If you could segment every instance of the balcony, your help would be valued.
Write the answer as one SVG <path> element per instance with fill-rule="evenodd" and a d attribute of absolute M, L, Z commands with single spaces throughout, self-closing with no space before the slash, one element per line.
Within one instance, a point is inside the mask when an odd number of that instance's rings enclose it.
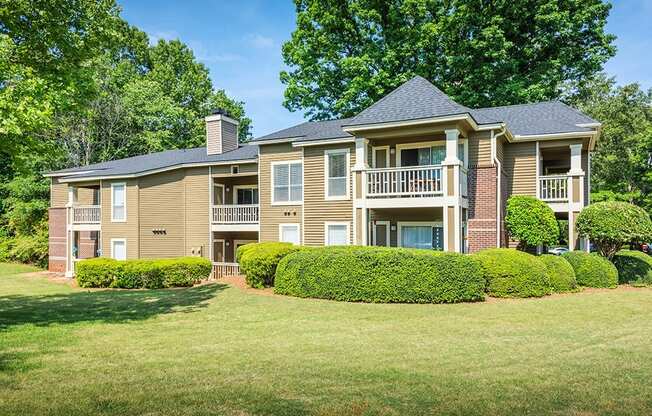
<path fill-rule="evenodd" d="M 432 166 L 422 166 L 372 169 L 366 170 L 366 198 L 411 197 L 424 197 L 443 196 L 442 166 L 434 165 Z"/>
<path fill-rule="evenodd" d="M 212 226 L 213 231 L 258 231 L 259 227 L 259 204 L 230 204 L 228 205 L 213 205 L 211 214 Z"/>
<path fill-rule="evenodd" d="M 101 222 L 101 209 L 100 205 L 76 205 L 72 207 L 72 224 L 77 225 L 99 225 Z"/>
<path fill-rule="evenodd" d="M 569 177 L 566 175 L 556 175 L 552 176 L 539 176 L 539 198 L 544 201 L 549 202 L 564 202 L 568 201 Z"/>
<path fill-rule="evenodd" d="M 232 276 L 236 276 L 240 275 L 239 264 L 234 262 L 213 262 L 212 267 L 212 272 L 211 279 L 218 279 L 223 277 Z"/>

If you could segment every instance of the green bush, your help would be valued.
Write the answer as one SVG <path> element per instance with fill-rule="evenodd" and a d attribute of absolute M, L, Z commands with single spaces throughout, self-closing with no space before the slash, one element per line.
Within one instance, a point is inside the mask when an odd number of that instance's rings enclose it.
<path fill-rule="evenodd" d="M 236 262 L 240 263 L 242 256 L 248 251 L 253 248 L 255 248 L 258 243 L 250 243 L 242 245 L 236 249 Z"/>
<path fill-rule="evenodd" d="M 105 258 L 97 258 L 78 261 L 76 265 L 76 277 L 80 287 L 103 287 L 132 289 L 137 288 L 147 288 L 151 289 L 158 288 L 191 286 L 208 277 L 213 269 L 209 260 L 197 257 L 180 257 L 182 258 L 158 259 L 142 259 L 121 261 Z"/>
<path fill-rule="evenodd" d="M 296 296 L 348 301 L 421 303 L 447 303 L 484 300 L 484 281 L 480 265 L 469 256 L 452 253 L 445 253 L 423 250 L 357 246 L 349 247 L 338 247 L 323 247 L 291 253 L 281 260 L 276 271 L 275 293 Z"/>
<path fill-rule="evenodd" d="M 534 197 L 519 195 L 509 197 L 507 203 L 505 223 L 510 236 L 515 240 L 519 241 L 519 247 L 522 251 L 528 246 L 532 247 L 540 245 L 550 245 L 557 244 L 559 240 L 559 227 L 553 211 L 546 203 Z"/>
<path fill-rule="evenodd" d="M 580 286 L 602 288 L 613 288 L 617 286 L 618 282 L 618 271 L 612 263 L 604 257 L 594 253 L 589 253 L 582 251 L 573 251 L 562 254 L 562 257 L 568 261 L 574 269 L 577 282 Z"/>
<path fill-rule="evenodd" d="M 546 271 L 546 267 L 540 259 L 530 254 L 512 249 L 499 248 L 484 250 L 471 256 L 479 260 L 483 268 L 486 284 L 487 292 L 493 296 L 500 297 L 540 297 L 550 293 L 550 281 Z"/>
<path fill-rule="evenodd" d="M 652 284 L 652 257 L 640 251 L 620 250 L 614 257 L 613 261 L 615 266 L 618 271 L 618 278 L 620 283 L 632 283 L 649 285 Z"/>
<path fill-rule="evenodd" d="M 574 291 L 577 289 L 577 283 L 574 270 L 570 263 L 567 260 L 560 256 L 550 255 L 543 255 L 539 257 L 546 267 L 546 272 L 550 281 L 552 291 L 556 293 L 560 293 Z"/>
<path fill-rule="evenodd" d="M 237 255 L 241 270 L 245 275 L 246 282 L 249 286 L 259 288 L 273 286 L 277 265 L 282 258 L 291 253 L 300 250 L 301 248 L 290 243 L 271 242 L 248 244 L 239 248 Z"/>
<path fill-rule="evenodd" d="M 616 253 L 621 249 L 624 243 L 634 242 L 641 242 L 652 237 L 652 222 L 649 215 L 641 208 L 625 202 L 610 201 L 608 202 L 600 202 L 592 204 L 582 210 L 577 218 L 576 227 L 580 235 L 588 238 L 596 245 L 603 256 L 611 260 Z"/>

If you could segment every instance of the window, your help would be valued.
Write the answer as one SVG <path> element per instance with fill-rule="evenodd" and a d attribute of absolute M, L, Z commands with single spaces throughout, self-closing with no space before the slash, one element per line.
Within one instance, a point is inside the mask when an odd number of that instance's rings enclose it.
<path fill-rule="evenodd" d="M 272 165 L 272 178 L 273 188 L 272 203 L 281 204 L 286 204 L 301 203 L 303 198 L 303 181 L 302 162 L 285 162 Z"/>
<path fill-rule="evenodd" d="M 325 225 L 325 245 L 349 245 L 349 227 L 348 223 L 328 223 L 328 221 Z"/>
<path fill-rule="evenodd" d="M 123 183 L 115 183 L 111 185 L 112 205 L 112 221 L 126 221 L 126 185 Z"/>
<path fill-rule="evenodd" d="M 237 165 L 231 167 L 231 173 L 234 174 L 238 174 L 239 172 L 239 166 Z"/>
<path fill-rule="evenodd" d="M 349 153 L 348 149 L 339 149 L 337 150 L 329 150 L 325 151 L 325 164 L 326 180 L 325 187 L 326 199 L 348 199 Z"/>
<path fill-rule="evenodd" d="M 255 187 L 242 187 L 234 186 L 235 193 L 234 195 L 236 204 L 258 204 L 258 189 Z"/>
<path fill-rule="evenodd" d="M 111 258 L 118 260 L 126 260 L 127 257 L 126 252 L 126 239 L 111 239 Z"/>
<path fill-rule="evenodd" d="M 300 228 L 299 224 L 279 224 L 279 241 L 292 243 L 296 245 L 300 245 Z"/>
<path fill-rule="evenodd" d="M 399 223 L 400 237 L 400 246 L 409 248 L 430 249 L 443 250 L 443 228 L 440 224 L 414 223 L 403 224 Z"/>
<path fill-rule="evenodd" d="M 446 149 L 444 145 L 437 145 L 437 146 L 403 149 L 401 151 L 401 166 L 413 166 L 436 165 L 441 164 L 445 158 L 446 154 Z"/>
<path fill-rule="evenodd" d="M 464 146 L 465 148 L 464 143 L 459 143 L 458 146 L 458 158 L 462 163 L 464 166 L 465 157 Z"/>

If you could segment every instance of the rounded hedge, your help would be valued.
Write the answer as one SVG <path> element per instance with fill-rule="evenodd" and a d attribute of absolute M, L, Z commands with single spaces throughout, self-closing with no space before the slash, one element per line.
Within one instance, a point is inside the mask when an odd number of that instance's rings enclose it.
<path fill-rule="evenodd" d="M 588 253 L 584 251 L 570 251 L 562 255 L 571 265 L 575 272 L 577 283 L 582 286 L 600 288 L 613 288 L 617 286 L 618 282 L 618 271 L 612 263 L 604 257 L 594 253 Z"/>
<path fill-rule="evenodd" d="M 91 288 L 123 288 L 127 289 L 142 288 L 154 289 L 159 288 L 191 286 L 209 277 L 212 270 L 211 262 L 207 259 L 199 257 L 187 257 L 163 259 L 141 259 L 121 261 L 103 257 L 83 260 L 76 263 L 76 278 L 80 287 Z"/>
<path fill-rule="evenodd" d="M 472 255 L 479 260 L 483 268 L 487 292 L 491 295 L 497 297 L 540 297 L 550 293 L 550 281 L 546 271 L 546 267 L 540 259 L 527 253 L 512 249 L 498 248 L 485 250 Z"/>
<path fill-rule="evenodd" d="M 505 224 L 510 236 L 515 240 L 519 241 L 519 245 L 523 248 L 528 246 L 549 245 L 557 244 L 559 240 L 559 227 L 554 213 L 548 204 L 534 197 L 522 195 L 516 195 L 509 198 L 507 202 Z"/>
<path fill-rule="evenodd" d="M 539 257 L 546 267 L 546 272 L 549 278 L 552 292 L 559 293 L 574 291 L 577 289 L 577 283 L 574 270 L 570 263 L 562 257 L 548 254 Z"/>
<path fill-rule="evenodd" d="M 652 284 L 652 257 L 640 251 L 620 250 L 614 257 L 613 261 L 615 266 L 618 271 L 618 279 L 620 283 L 633 283 L 649 285 Z"/>
<path fill-rule="evenodd" d="M 468 301 L 479 301 L 484 299 L 484 278 L 479 263 L 469 256 L 452 253 L 444 253 L 425 250 L 359 246 L 345 247 L 325 247 L 298 251 L 290 254 L 280 261 L 276 272 L 275 293 L 301 297 L 319 298 L 345 301 L 419 303 L 450 303 Z"/>
<path fill-rule="evenodd" d="M 624 243 L 628 243 L 632 241 L 640 242 L 652 237 L 652 222 L 647 212 L 641 208 L 629 203 L 617 201 L 607 201 L 592 204 L 582 210 L 578 216 L 576 223 L 576 227 L 580 235 L 587 237 L 597 246 L 604 257 L 611 259 L 620 250 Z"/>
<path fill-rule="evenodd" d="M 273 242 L 258 243 L 246 244 L 238 249 L 236 254 L 241 270 L 245 275 L 245 279 L 247 284 L 252 287 L 259 288 L 273 286 L 277 266 L 280 260 L 287 255 L 302 248 L 289 243 Z"/>

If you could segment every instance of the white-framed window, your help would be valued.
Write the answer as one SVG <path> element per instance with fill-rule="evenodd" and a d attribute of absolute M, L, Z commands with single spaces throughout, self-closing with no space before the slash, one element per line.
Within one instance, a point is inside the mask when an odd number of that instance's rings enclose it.
<path fill-rule="evenodd" d="M 385 168 L 390 166 L 390 150 L 389 146 L 373 146 L 372 149 L 372 168 Z"/>
<path fill-rule="evenodd" d="M 126 199 L 126 183 L 111 183 L 111 221 L 116 222 L 122 222 L 126 221 L 127 216 Z"/>
<path fill-rule="evenodd" d="M 325 165 L 325 199 L 338 200 L 349 199 L 349 179 L 350 171 L 349 167 L 350 161 L 350 153 L 349 149 L 334 149 L 324 151 Z"/>
<path fill-rule="evenodd" d="M 325 245 L 350 245 L 350 224 L 347 222 L 325 222 Z"/>
<path fill-rule="evenodd" d="M 272 163 L 272 204 L 277 205 L 297 205 L 302 204 L 303 198 L 303 163 L 300 161 L 290 161 L 286 162 L 276 162 Z"/>
<path fill-rule="evenodd" d="M 126 260 L 127 258 L 126 244 L 126 239 L 122 238 L 110 239 L 111 253 L 111 258 L 118 260 Z"/>
<path fill-rule="evenodd" d="M 296 223 L 290 223 L 286 224 L 279 224 L 279 242 L 287 242 L 295 244 L 295 245 L 299 245 L 301 240 L 300 235 L 300 224 Z"/>
<path fill-rule="evenodd" d="M 249 204 L 258 204 L 258 189 L 256 185 L 235 185 L 233 188 L 233 203 L 238 205 Z"/>
<path fill-rule="evenodd" d="M 446 147 L 445 142 L 421 142 L 396 145 L 397 159 L 397 166 L 413 166 L 440 165 L 446 159 Z M 458 143 L 457 150 L 457 156 L 462 162 L 465 167 L 467 164 L 466 160 L 467 148 L 467 144 L 465 139 L 461 139 Z"/>
<path fill-rule="evenodd" d="M 439 222 L 398 222 L 398 243 L 399 247 L 427 249 L 443 250 L 444 245 L 443 223 Z"/>

